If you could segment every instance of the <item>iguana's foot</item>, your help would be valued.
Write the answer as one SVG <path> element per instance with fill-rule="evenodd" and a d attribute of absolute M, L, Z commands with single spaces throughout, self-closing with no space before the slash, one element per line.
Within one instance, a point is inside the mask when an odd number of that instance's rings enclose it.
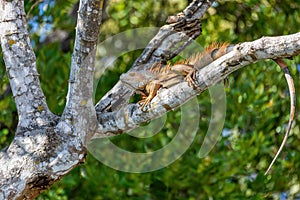
<path fill-rule="evenodd" d="M 197 83 L 195 82 L 196 78 L 196 70 L 192 70 L 194 71 L 190 71 L 186 76 L 185 79 L 188 83 L 188 85 L 194 89 L 199 89 L 199 87 Z"/>
<path fill-rule="evenodd" d="M 149 92 L 148 96 L 144 94 L 143 96 L 142 94 L 142 99 L 137 103 L 141 105 L 140 110 L 145 111 L 144 108 L 146 106 L 150 103 L 152 99 L 156 96 L 157 92 L 162 85 L 161 84 L 154 81 L 150 83 L 146 86 L 146 88 Z"/>
<path fill-rule="evenodd" d="M 146 106 L 150 103 L 151 99 L 147 98 L 143 99 L 136 103 L 142 107 L 138 108 L 142 111 L 147 111 L 144 109 L 145 107 Z"/>

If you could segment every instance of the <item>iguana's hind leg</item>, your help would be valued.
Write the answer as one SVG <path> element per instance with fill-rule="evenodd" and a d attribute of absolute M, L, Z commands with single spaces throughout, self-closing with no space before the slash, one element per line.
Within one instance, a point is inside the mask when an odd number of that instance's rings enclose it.
<path fill-rule="evenodd" d="M 278 156 L 282 150 L 286 143 L 289 135 L 294 117 L 295 111 L 296 98 L 295 91 L 294 82 L 286 63 L 285 63 L 281 58 L 273 60 L 281 67 L 285 75 L 285 78 L 287 82 L 289 90 L 290 98 L 290 116 L 287 128 L 282 142 L 281 145 L 276 154 L 265 173 L 265 175 L 267 174 L 276 160 Z"/>

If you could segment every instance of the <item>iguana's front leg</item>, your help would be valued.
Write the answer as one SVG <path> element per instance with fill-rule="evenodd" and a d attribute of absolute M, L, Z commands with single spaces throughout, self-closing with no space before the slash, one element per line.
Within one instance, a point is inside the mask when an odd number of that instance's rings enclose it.
<path fill-rule="evenodd" d="M 137 103 L 143 105 L 139 108 L 143 111 L 145 106 L 149 104 L 152 99 L 156 96 L 157 92 L 162 85 L 162 84 L 157 81 L 158 80 L 154 80 L 150 82 L 146 85 L 145 89 L 145 93 L 141 93 L 142 95 L 142 100 L 141 100 Z"/>
<path fill-rule="evenodd" d="M 195 86 L 194 80 L 192 78 L 188 79 L 187 78 L 187 74 L 191 74 L 195 71 L 193 67 L 191 65 L 181 64 L 177 64 L 173 66 L 171 66 L 171 69 L 158 75 L 158 77 L 154 80 L 153 80 L 146 84 L 144 91 L 145 95 L 142 96 L 142 100 L 138 102 L 142 105 L 140 109 L 144 111 L 144 107 L 148 105 L 153 98 L 157 95 L 157 91 L 162 87 L 165 88 L 169 88 L 183 81 L 185 76 L 186 79 L 189 83 L 189 85 Z"/>

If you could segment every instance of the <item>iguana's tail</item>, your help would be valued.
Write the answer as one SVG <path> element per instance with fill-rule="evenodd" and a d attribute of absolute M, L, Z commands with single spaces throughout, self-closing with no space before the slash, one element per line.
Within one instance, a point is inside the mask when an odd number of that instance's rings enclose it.
<path fill-rule="evenodd" d="M 231 51 L 232 51 L 235 45 L 234 45 L 226 43 L 217 44 L 219 43 L 214 43 L 212 44 L 206 48 L 204 52 L 195 54 L 185 61 L 186 64 L 194 65 L 194 69 L 198 70 L 208 65 L 217 59 Z M 267 174 L 273 165 L 286 143 L 290 132 L 291 131 L 292 123 L 294 119 L 295 110 L 296 98 L 295 91 L 294 82 L 286 63 L 280 58 L 274 60 L 282 69 L 285 75 L 285 78 L 287 82 L 289 90 L 290 98 L 290 116 L 288 124 L 285 135 L 279 149 L 278 150 L 275 156 L 269 166 L 265 174 Z"/>
<path fill-rule="evenodd" d="M 292 123 L 294 119 L 295 110 L 296 98 L 295 91 L 294 82 L 286 63 L 285 63 L 281 58 L 273 60 L 281 67 L 285 75 L 285 78 L 287 82 L 289 90 L 290 98 L 290 116 L 287 128 L 282 142 L 281 145 L 276 154 L 265 173 L 265 175 L 268 173 L 271 168 L 282 150 L 286 143 L 292 126 Z"/>

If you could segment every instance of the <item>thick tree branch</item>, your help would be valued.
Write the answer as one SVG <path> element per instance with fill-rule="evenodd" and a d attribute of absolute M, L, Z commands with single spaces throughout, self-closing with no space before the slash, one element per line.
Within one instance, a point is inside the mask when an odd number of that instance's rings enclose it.
<path fill-rule="evenodd" d="M 24 10 L 23 1 L 16 0 L 12 1 L 6 1 L 0 0 L 0 33 L 1 45 L 8 76 L 9 76 L 11 89 L 15 100 L 19 118 L 19 128 L 28 129 L 34 129 L 35 127 L 45 125 L 49 116 L 53 117 L 52 113 L 48 109 L 44 95 L 41 89 L 36 66 L 36 58 L 31 46 L 28 32 L 26 26 L 26 16 Z"/>
<path fill-rule="evenodd" d="M 100 28 L 103 3 L 103 0 L 96 0 L 92 1 L 86 0 L 82 0 L 79 6 L 79 9 L 77 22 L 75 43 L 72 58 L 71 70 L 69 83 L 69 87 L 66 106 L 62 116 L 63 120 L 67 120 L 68 124 L 73 126 L 74 135 L 80 134 L 82 141 L 84 141 L 88 131 L 92 134 L 97 126 L 97 122 L 96 115 L 92 99 L 93 89 L 93 82 L 95 58 L 98 39 L 98 35 Z"/>
<path fill-rule="evenodd" d="M 158 117 L 170 110 L 174 109 L 183 104 L 194 96 L 199 94 L 209 87 L 218 83 L 234 71 L 257 61 L 267 59 L 273 59 L 281 57 L 290 57 L 298 55 L 300 52 L 300 33 L 295 33 L 297 34 L 275 37 L 264 37 L 255 41 L 242 43 L 235 46 L 234 50 L 228 53 L 200 70 L 196 74 L 196 82 L 199 88 L 195 90 L 185 81 L 176 85 L 168 89 L 162 88 L 152 100 L 146 112 L 141 111 L 139 106 L 135 104 L 128 105 L 122 109 L 111 113 L 99 113 L 98 116 L 100 127 L 98 131 L 100 133 L 107 133 L 103 135 L 119 134 L 123 131 L 128 131 L 136 127 L 140 124 Z"/>

